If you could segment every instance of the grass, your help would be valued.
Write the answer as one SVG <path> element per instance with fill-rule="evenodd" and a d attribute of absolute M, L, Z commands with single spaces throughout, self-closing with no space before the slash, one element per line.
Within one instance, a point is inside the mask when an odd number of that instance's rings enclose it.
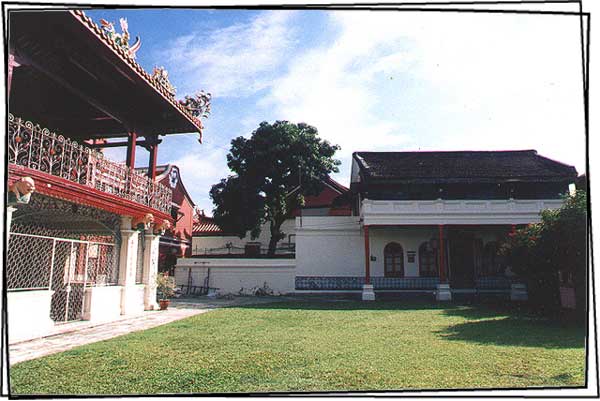
<path fill-rule="evenodd" d="M 155 328 L 76 348 L 69 351 L 14 365 L 10 370 L 11 394 L 113 394 L 275 392 L 471 388 L 520 388 L 536 386 L 583 386 L 585 366 L 584 333 L 581 329 L 565 327 L 515 312 L 494 310 L 484 306 L 465 306 L 399 302 L 364 303 L 347 301 L 280 303 L 221 309 Z"/>

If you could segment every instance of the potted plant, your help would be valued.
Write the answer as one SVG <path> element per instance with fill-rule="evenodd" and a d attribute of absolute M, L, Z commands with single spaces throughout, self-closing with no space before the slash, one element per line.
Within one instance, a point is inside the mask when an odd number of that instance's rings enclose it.
<path fill-rule="evenodd" d="M 156 280 L 158 299 L 160 310 L 166 310 L 170 303 L 170 298 L 174 296 L 175 292 L 176 284 L 174 278 L 169 276 L 168 273 L 158 275 Z"/>

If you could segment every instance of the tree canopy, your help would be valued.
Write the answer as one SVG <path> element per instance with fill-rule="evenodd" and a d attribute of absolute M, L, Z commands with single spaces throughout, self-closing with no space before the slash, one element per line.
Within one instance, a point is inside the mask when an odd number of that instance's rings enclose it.
<path fill-rule="evenodd" d="M 317 128 L 304 123 L 295 124 L 287 121 L 277 121 L 274 123 L 262 122 L 249 139 L 240 136 L 232 140 L 230 152 L 227 156 L 227 164 L 233 174 L 211 187 L 210 196 L 216 206 L 213 210 L 214 220 L 224 231 L 234 233 L 242 239 L 248 231 L 253 239 L 259 236 L 262 224 L 269 223 L 271 235 L 269 246 L 269 253 L 274 254 L 277 242 L 286 236 L 281 230 L 281 226 L 295 208 L 303 206 L 303 195 L 317 195 L 322 188 L 322 182 L 331 172 L 338 172 L 340 161 L 332 158 L 339 147 L 319 138 Z"/>

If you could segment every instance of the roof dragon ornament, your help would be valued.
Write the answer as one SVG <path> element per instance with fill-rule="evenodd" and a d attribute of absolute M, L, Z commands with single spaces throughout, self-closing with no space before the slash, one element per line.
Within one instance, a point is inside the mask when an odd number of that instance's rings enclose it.
<path fill-rule="evenodd" d="M 139 37 L 140 36 L 136 36 L 136 40 L 134 44 L 129 47 L 129 43 L 130 35 L 128 29 L 128 23 L 126 18 L 120 18 L 119 20 L 122 33 L 116 33 L 116 31 L 113 23 L 100 18 L 102 29 L 107 36 L 111 39 L 120 47 L 124 48 L 127 52 L 127 53 L 131 58 L 135 59 L 136 53 L 141 46 L 141 41 Z"/>
<path fill-rule="evenodd" d="M 176 93 L 176 88 L 171 83 L 168 76 L 168 72 L 165 68 L 161 66 L 162 67 L 154 67 L 153 69 L 152 78 L 159 84 L 168 92 L 171 97 L 174 97 Z"/>
<path fill-rule="evenodd" d="M 187 108 L 194 117 L 199 118 L 206 118 L 210 115 L 211 107 L 211 94 L 201 90 L 192 97 L 186 95 L 183 100 L 179 100 L 180 103 Z"/>
<path fill-rule="evenodd" d="M 183 100 L 179 100 L 179 103 L 185 107 L 191 114 L 194 117 L 198 119 L 202 118 L 206 118 L 210 115 L 211 109 L 211 93 L 206 92 L 202 90 L 198 92 L 193 96 L 194 97 L 186 95 Z M 201 144 L 201 135 L 198 140 Z"/>

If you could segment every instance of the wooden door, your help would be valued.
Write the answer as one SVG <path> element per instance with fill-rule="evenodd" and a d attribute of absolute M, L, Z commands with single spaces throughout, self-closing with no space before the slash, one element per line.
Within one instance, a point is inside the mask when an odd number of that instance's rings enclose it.
<path fill-rule="evenodd" d="M 384 249 L 384 277 L 404 277 L 404 266 L 403 249 L 401 245 L 395 242 L 391 242 L 386 245 Z"/>

